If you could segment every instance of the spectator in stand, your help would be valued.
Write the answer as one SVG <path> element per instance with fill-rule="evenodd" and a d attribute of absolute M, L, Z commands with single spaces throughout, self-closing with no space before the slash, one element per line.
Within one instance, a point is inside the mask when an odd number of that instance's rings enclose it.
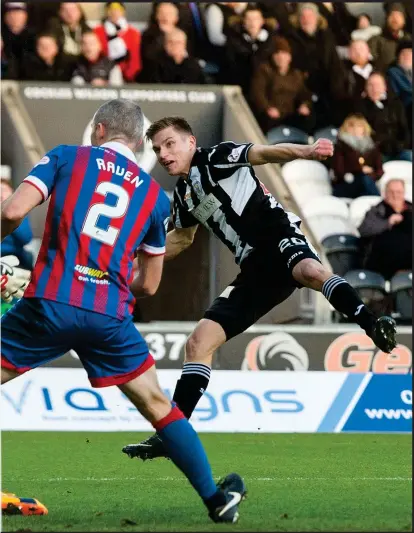
<path fill-rule="evenodd" d="M 73 74 L 72 83 L 79 85 L 89 84 L 100 87 L 111 86 L 121 86 L 123 83 L 123 77 L 119 66 L 115 64 L 107 57 L 103 54 L 100 40 L 96 34 L 92 30 L 82 35 L 81 51 L 81 55 Z"/>
<path fill-rule="evenodd" d="M 335 40 L 324 18 L 319 15 L 318 8 L 314 3 L 304 3 L 299 5 L 297 14 L 291 18 L 294 30 L 287 36 L 292 49 L 293 67 L 298 68 L 307 75 L 307 86 L 313 94 L 314 107 L 317 121 L 316 127 L 318 128 L 333 124 L 338 124 L 337 109 L 334 105 L 343 93 L 344 79 L 344 67 L 336 51 Z"/>
<path fill-rule="evenodd" d="M 377 67 L 381 72 L 385 73 L 387 69 L 396 59 L 399 42 L 411 40 L 411 35 L 405 32 L 404 29 L 406 22 L 404 6 L 400 3 L 396 3 L 391 5 L 382 34 L 371 38 L 368 43 Z"/>
<path fill-rule="evenodd" d="M 181 2 L 177 4 L 170 4 L 177 8 L 174 19 L 178 15 L 176 25 L 186 33 L 187 37 L 187 47 L 190 55 L 198 58 L 207 59 L 211 59 L 211 46 L 208 40 L 205 24 L 204 11 L 201 5 L 195 2 Z M 149 22 L 149 27 L 157 25 L 156 16 L 160 3 L 156 2 L 153 7 Z M 160 40 L 160 48 L 162 49 L 163 37 Z M 173 28 L 167 28 L 166 32 L 170 31 Z M 162 2 L 161 4 L 171 5 Z"/>
<path fill-rule="evenodd" d="M 60 4 L 59 13 L 59 18 L 52 18 L 45 33 L 54 34 L 56 37 L 60 48 L 65 54 L 79 57 L 81 52 L 81 42 L 83 33 L 91 30 L 87 24 L 80 4 L 73 2 L 64 2 Z"/>
<path fill-rule="evenodd" d="M 43 32 L 47 30 L 52 19 L 57 19 L 59 16 L 60 2 L 55 2 L 47 1 L 37 0 L 34 2 L 28 2 L 27 7 L 30 25 L 33 28 L 36 35 Z"/>
<path fill-rule="evenodd" d="M 259 2 L 257 3 L 260 7 L 265 17 L 266 18 L 270 17 L 274 18 L 277 22 L 278 27 L 277 28 L 278 32 L 283 35 L 288 35 L 292 31 L 291 16 L 295 14 L 297 10 L 298 2 L 282 2 Z"/>
<path fill-rule="evenodd" d="M 100 40 L 103 52 L 111 60 L 119 64 L 124 80 L 128 82 L 133 82 L 142 68 L 141 55 L 140 51 L 141 45 L 141 36 L 140 32 L 129 24 L 125 15 L 125 7 L 124 3 L 118 2 L 108 2 L 106 5 L 106 17 L 101 25 L 94 29 Z"/>
<path fill-rule="evenodd" d="M 412 204 L 405 200 L 405 184 L 403 180 L 395 178 L 387 182 L 384 194 L 384 200 L 369 210 L 359 228 L 364 253 L 363 268 L 381 273 L 388 281 L 398 270 L 412 270 L 412 244 L 413 240 L 412 225 Z"/>
<path fill-rule="evenodd" d="M 378 26 L 372 24 L 372 20 L 370 16 L 366 13 L 361 13 L 357 19 L 357 23 L 356 28 L 351 34 L 351 40 L 360 40 L 367 41 L 373 37 L 382 33 L 382 29 Z"/>
<path fill-rule="evenodd" d="M 339 131 L 331 166 L 334 178 L 332 183 L 334 196 L 354 199 L 360 196 L 380 194 L 375 182 L 380 179 L 383 174 L 381 155 L 371 136 L 372 130 L 366 119 L 362 115 L 352 114 L 346 118 Z"/>
<path fill-rule="evenodd" d="M 9 57 L 9 58 L 5 56 L 4 49 L 4 44 L 2 38 L 0 34 L 0 44 L 1 66 L 1 79 L 6 80 L 18 79 L 18 71 L 16 61 L 13 56 Z"/>
<path fill-rule="evenodd" d="M 223 73 L 223 79 L 224 83 L 235 85 L 240 85 L 245 96 L 248 97 L 250 89 L 251 80 L 254 72 L 259 63 L 270 54 L 272 46 L 272 32 L 276 24 L 274 19 L 265 21 L 261 10 L 257 7 L 249 5 L 243 13 L 242 20 L 240 23 L 230 24 L 231 31 L 227 40 L 224 53 L 225 55 L 225 69 Z"/>
<path fill-rule="evenodd" d="M 287 125 L 297 127 L 311 134 L 314 123 L 314 118 L 311 111 L 312 107 L 311 94 L 305 84 L 305 77 L 302 72 L 291 67 L 292 58 L 290 45 L 286 39 L 275 35 L 272 39 L 273 51 L 268 60 L 261 63 L 253 75 L 250 100 L 253 108 L 257 114 L 258 121 L 265 133 L 271 129 L 280 125 Z"/>
<path fill-rule="evenodd" d="M 243 13 L 249 4 L 246 2 L 220 2 L 218 3 L 212 3 L 208 4 L 205 11 L 205 15 L 207 35 L 210 42 L 218 51 L 222 52 L 223 48 L 227 42 L 227 38 L 230 31 L 230 23 L 241 22 Z"/>
<path fill-rule="evenodd" d="M 413 80 L 412 75 L 412 42 L 402 42 L 399 47 L 398 57 L 395 65 L 391 66 L 388 71 L 388 78 L 390 86 L 394 92 L 401 100 L 405 108 L 407 121 L 412 138 L 412 84 Z"/>
<path fill-rule="evenodd" d="M 350 43 L 348 54 L 349 59 L 344 61 L 345 75 L 345 81 L 344 104 L 343 109 L 344 117 L 354 110 L 356 106 L 362 98 L 365 87 L 366 81 L 370 75 L 375 70 L 371 61 L 372 57 L 367 42 L 363 40 L 357 40 Z"/>
<path fill-rule="evenodd" d="M 75 67 L 76 57 L 60 51 L 57 39 L 54 34 L 43 33 L 36 37 L 36 53 L 25 56 L 22 65 L 22 80 L 53 81 L 67 82 L 71 80 L 73 71 Z"/>
<path fill-rule="evenodd" d="M 401 0 L 400 3 L 405 9 L 406 20 L 405 31 L 408 33 L 412 31 L 412 15 L 413 5 L 412 0 Z M 383 3 L 383 8 L 386 15 L 388 14 L 395 4 L 395 0 L 385 0 Z"/>
<path fill-rule="evenodd" d="M 34 238 L 28 217 L 25 217 L 19 227 L 3 240 L 1 244 L 1 256 L 15 255 L 19 259 L 20 263 L 19 267 L 28 270 L 32 270 L 33 266 L 33 255 L 23 248 Z M 13 194 L 13 188 L 9 180 L 1 179 L 0 182 L 0 201 L 3 202 Z"/>
<path fill-rule="evenodd" d="M 319 12 L 326 20 L 335 38 L 336 46 L 346 47 L 349 45 L 351 32 L 356 28 L 357 18 L 348 9 L 345 2 L 318 2 Z"/>
<path fill-rule="evenodd" d="M 242 21 L 242 14 L 249 4 L 246 2 L 220 2 L 216 3 L 208 3 L 205 9 L 205 19 L 207 36 L 211 45 L 212 53 L 218 67 L 219 71 L 217 78 L 218 83 L 225 83 L 225 48 L 229 34 L 231 30 L 230 26 Z"/>
<path fill-rule="evenodd" d="M 19 79 L 21 75 L 21 67 L 24 56 L 28 53 L 33 53 L 35 48 L 35 37 L 34 33 L 28 26 L 28 20 L 27 7 L 24 2 L 10 2 L 5 4 L 4 9 L 4 15 L 2 29 L 2 35 L 4 47 L 3 53 L 4 57 L 8 64 L 13 64 L 12 78 Z"/>
<path fill-rule="evenodd" d="M 164 51 L 159 57 L 157 61 L 152 67 L 152 77 L 149 81 L 153 83 L 190 84 L 201 84 L 206 82 L 201 68 L 197 60 L 189 55 L 187 49 L 187 36 L 181 29 L 175 28 L 165 35 L 164 40 Z"/>
<path fill-rule="evenodd" d="M 153 12 L 151 15 L 149 25 L 142 35 L 141 46 L 142 70 L 137 81 L 148 82 L 153 78 L 153 68 L 157 61 L 164 51 L 164 36 L 179 27 L 179 11 L 178 6 L 173 3 L 167 2 L 162 2 L 154 5 Z"/>
<path fill-rule="evenodd" d="M 375 72 L 371 74 L 366 83 L 365 90 L 366 96 L 361 100 L 357 110 L 367 119 L 374 132 L 374 139 L 378 144 L 380 150 L 383 156 L 383 161 L 396 160 L 405 160 L 412 161 L 412 151 L 410 147 L 409 131 L 404 108 L 400 100 L 393 93 L 388 93 L 386 84 L 383 74 Z"/>

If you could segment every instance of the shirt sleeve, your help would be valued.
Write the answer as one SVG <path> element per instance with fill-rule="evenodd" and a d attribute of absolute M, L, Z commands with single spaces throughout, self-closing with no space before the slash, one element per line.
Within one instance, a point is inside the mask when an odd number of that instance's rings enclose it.
<path fill-rule="evenodd" d="M 248 152 L 253 143 L 238 144 L 233 142 L 223 142 L 211 148 L 208 158 L 212 165 L 218 168 L 224 168 L 234 166 L 250 166 L 248 158 Z"/>
<path fill-rule="evenodd" d="M 152 256 L 160 255 L 164 255 L 165 253 L 166 234 L 170 218 L 170 200 L 163 190 L 160 191 L 156 206 L 151 215 L 151 222 L 147 232 L 138 249 L 140 251 Z"/>
<path fill-rule="evenodd" d="M 174 191 L 173 216 L 173 221 L 175 228 L 181 229 L 190 227 L 198 225 L 199 221 L 182 205 L 177 193 Z"/>
<path fill-rule="evenodd" d="M 63 146 L 61 145 L 48 152 L 33 168 L 29 174 L 24 180 L 25 183 L 29 183 L 35 187 L 42 194 L 43 202 L 48 199 L 54 187 L 59 169 L 62 164 L 62 156 Z"/>

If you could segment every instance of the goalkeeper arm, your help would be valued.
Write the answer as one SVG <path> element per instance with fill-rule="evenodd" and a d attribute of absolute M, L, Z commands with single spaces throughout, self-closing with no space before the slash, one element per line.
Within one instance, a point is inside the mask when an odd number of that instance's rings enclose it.
<path fill-rule="evenodd" d="M 22 297 L 26 288 L 29 283 L 31 274 L 30 271 L 24 269 L 18 268 L 19 260 L 16 256 L 5 256 L 0 259 L 1 289 L 1 299 L 7 303 L 10 303 L 14 298 L 18 299 Z"/>

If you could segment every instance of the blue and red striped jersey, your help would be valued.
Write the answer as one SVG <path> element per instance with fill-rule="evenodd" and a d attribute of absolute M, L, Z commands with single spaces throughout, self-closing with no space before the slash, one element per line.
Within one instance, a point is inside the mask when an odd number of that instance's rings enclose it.
<path fill-rule="evenodd" d="M 154 255 L 165 254 L 166 230 L 170 214 L 170 203 L 166 194 L 152 178 L 139 167 L 132 151 L 122 143 L 110 142 L 97 147 L 60 145 L 48 152 L 32 170 L 24 182 L 29 183 L 40 191 L 44 201 L 50 198 L 42 243 L 31 281 L 23 297 L 37 297 L 68 304 L 121 319 L 133 310 L 134 298 L 128 287 L 133 277 L 132 265 L 136 249 Z"/>

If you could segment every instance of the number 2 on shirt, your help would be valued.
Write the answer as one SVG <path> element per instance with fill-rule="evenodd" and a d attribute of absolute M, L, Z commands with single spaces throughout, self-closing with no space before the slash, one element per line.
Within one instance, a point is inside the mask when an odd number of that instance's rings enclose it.
<path fill-rule="evenodd" d="M 98 203 L 91 206 L 86 217 L 82 228 L 82 232 L 92 238 L 110 246 L 114 246 L 120 230 L 110 225 L 105 230 L 96 226 L 101 215 L 114 219 L 123 217 L 126 213 L 130 199 L 128 194 L 121 186 L 108 182 L 102 182 L 96 187 L 95 192 L 105 197 L 110 193 L 114 194 L 117 198 L 116 206 L 110 206 L 103 203 Z"/>

